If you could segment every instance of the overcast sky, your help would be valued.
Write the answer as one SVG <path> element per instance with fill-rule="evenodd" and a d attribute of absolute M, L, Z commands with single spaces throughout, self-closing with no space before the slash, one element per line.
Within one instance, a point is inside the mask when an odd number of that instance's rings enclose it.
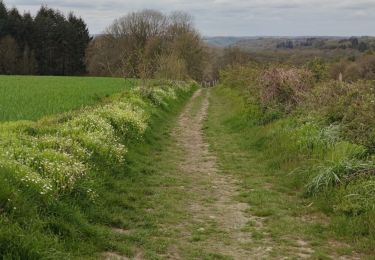
<path fill-rule="evenodd" d="M 129 12 L 147 8 L 168 12 L 176 10 L 182 10 L 190 13 L 194 16 L 196 26 L 205 36 L 258 36 L 262 35 L 287 36 L 320 35 L 348 36 L 355 35 L 375 35 L 375 0 L 43 0 L 3 0 L 9 8 L 15 7 L 23 11 L 30 11 L 34 14 L 41 4 L 45 4 L 52 8 L 57 8 L 66 13 L 71 11 L 85 19 L 92 34 L 101 33 L 105 27 L 111 23 L 114 18 L 119 17 Z"/>

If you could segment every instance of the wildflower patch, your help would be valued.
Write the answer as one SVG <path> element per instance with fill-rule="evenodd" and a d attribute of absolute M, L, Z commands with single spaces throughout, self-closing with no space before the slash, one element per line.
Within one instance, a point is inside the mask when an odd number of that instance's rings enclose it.
<path fill-rule="evenodd" d="M 29 122 L 25 121 L 13 123 L 5 123 L 0 126 L 0 167 L 14 173 L 14 177 L 22 186 L 36 190 L 39 194 L 54 197 L 62 193 L 73 192 L 78 181 L 90 177 L 90 173 L 98 168 L 97 161 L 108 167 L 115 168 L 121 167 L 125 162 L 125 156 L 127 151 L 126 142 L 140 140 L 149 126 L 149 119 L 153 109 L 162 106 L 167 106 L 169 100 L 176 99 L 178 91 L 189 91 L 196 83 L 172 82 L 163 82 L 162 86 L 158 85 L 145 88 L 137 87 L 115 97 L 111 101 L 93 108 L 85 108 L 80 111 L 67 115 L 62 119 L 41 120 L 37 122 Z M 91 188 L 87 188 L 88 197 L 95 198 L 95 192 Z"/>

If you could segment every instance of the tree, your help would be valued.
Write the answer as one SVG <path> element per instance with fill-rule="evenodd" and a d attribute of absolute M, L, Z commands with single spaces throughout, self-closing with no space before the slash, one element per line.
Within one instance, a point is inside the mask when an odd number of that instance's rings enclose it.
<path fill-rule="evenodd" d="M 118 76 L 125 75 L 125 71 L 120 71 L 123 69 L 119 55 L 122 54 L 118 52 L 120 43 L 110 35 L 101 35 L 103 36 L 98 36 L 93 39 L 86 51 L 85 62 L 88 71 L 91 75 L 102 76 Z"/>
<path fill-rule="evenodd" d="M 16 42 L 14 38 L 8 35 L 9 36 L 6 36 L 0 40 L 0 73 L 3 74 L 13 74 L 17 73 L 17 64 L 19 53 L 18 47 Z"/>
<path fill-rule="evenodd" d="M 34 20 L 35 29 L 34 36 L 34 45 L 33 45 L 38 63 L 39 73 L 45 75 L 75 75 L 85 73 L 85 68 L 84 59 L 85 51 L 91 39 L 86 25 L 82 19 L 76 17 L 70 13 L 67 20 L 60 12 L 44 7 L 42 7 L 37 14 Z"/>
<path fill-rule="evenodd" d="M 359 44 L 359 41 L 357 37 L 352 37 L 348 40 L 351 42 L 351 46 L 353 49 L 357 49 Z"/>
<path fill-rule="evenodd" d="M 88 55 L 86 61 L 90 74 L 97 75 L 101 75 L 108 73 L 107 75 L 120 75 L 124 77 L 151 78 L 169 75 L 172 70 L 171 63 L 177 66 L 176 70 L 179 75 L 175 77 L 181 78 L 186 71 L 188 76 L 197 80 L 202 80 L 206 56 L 205 48 L 199 33 L 194 29 L 191 16 L 182 12 L 175 12 L 168 16 L 156 11 L 148 10 L 138 12 L 134 12 L 116 20 L 108 27 L 103 36 L 96 38 L 87 51 Z M 167 64 L 160 64 L 165 61 Z M 114 65 L 118 66 L 118 68 L 112 66 Z"/>
<path fill-rule="evenodd" d="M 171 48 L 178 57 L 186 62 L 186 66 L 187 70 L 189 76 L 194 79 L 200 81 L 203 79 L 204 59 L 206 54 L 202 42 L 201 37 L 196 32 L 190 31 L 192 32 L 188 32 L 182 33 L 176 36 L 171 46 Z"/>
<path fill-rule="evenodd" d="M 19 30 L 20 40 L 19 38 L 20 43 L 19 43 L 22 48 L 24 48 L 27 46 L 31 49 L 33 45 L 35 27 L 34 29 L 34 22 L 33 18 L 30 13 L 25 13 L 22 17 L 22 25 L 20 29 Z"/>
<path fill-rule="evenodd" d="M 364 52 L 369 49 L 368 44 L 362 41 L 363 42 L 360 42 L 358 46 L 358 50 L 361 52 Z"/>
<path fill-rule="evenodd" d="M 85 53 L 88 45 L 92 39 L 89 34 L 87 26 L 82 19 L 77 17 L 70 13 L 68 17 L 67 24 L 67 30 L 65 38 L 66 40 L 66 56 L 64 56 L 65 68 L 64 74 L 77 75 L 86 73 L 85 62 Z"/>
<path fill-rule="evenodd" d="M 6 7 L 2 0 L 1 2 L 0 0 L 0 39 L 8 34 L 8 12 Z"/>
<path fill-rule="evenodd" d="M 30 50 L 30 48 L 26 45 L 23 51 L 23 53 L 18 65 L 19 70 L 19 74 L 26 75 L 31 75 L 36 73 L 37 69 L 37 60 L 36 62 L 34 51 Z"/>
<path fill-rule="evenodd" d="M 58 12 L 43 6 L 38 12 L 34 20 L 35 28 L 33 47 L 34 46 L 36 58 L 38 62 L 38 72 L 43 75 L 64 75 L 63 66 L 64 68 L 64 56 L 66 51 L 65 49 L 66 41 L 63 36 L 65 32 L 65 25 L 64 27 L 65 20 L 62 14 Z"/>
<path fill-rule="evenodd" d="M 165 56 L 161 56 L 159 59 L 159 65 L 158 69 L 156 73 L 156 78 L 163 79 L 165 79 L 184 80 L 188 78 L 188 73 L 186 67 L 185 61 L 181 59 L 180 59 L 174 54 L 170 54 Z"/>
<path fill-rule="evenodd" d="M 23 25 L 22 20 L 22 16 L 21 16 L 16 8 L 12 8 L 9 12 L 8 10 L 7 22 L 8 28 L 8 34 L 12 36 L 17 42 L 20 46 L 23 45 L 23 42 L 21 42 L 23 37 L 22 33 L 23 33 L 22 29 Z"/>
<path fill-rule="evenodd" d="M 158 54 L 160 54 L 162 40 L 165 35 L 167 26 L 167 19 L 163 14 L 157 11 L 149 10 L 143 10 L 145 11 L 131 13 L 121 18 L 115 20 L 113 24 L 108 27 L 105 34 L 110 35 L 115 42 L 119 53 L 118 58 L 122 67 L 124 72 L 123 76 L 138 77 L 146 74 L 151 75 L 153 70 L 155 72 L 155 64 L 152 64 Z"/>
<path fill-rule="evenodd" d="M 0 40 L 3 40 L 2 49 L 10 48 L 9 43 L 14 41 L 17 51 L 13 50 L 8 54 L 3 53 L 8 60 L 12 55 L 12 62 L 7 65 L 3 60 L 2 65 L 2 70 L 8 73 L 17 73 L 28 74 L 36 72 L 43 75 L 77 75 L 86 73 L 84 60 L 86 48 L 91 40 L 86 24 L 82 19 L 70 14 L 67 18 L 57 10 L 42 6 L 34 19 L 28 12 L 21 16 L 16 8 L 8 10 L 2 1 L 0 0 Z M 17 63 L 17 69 L 13 68 Z M 25 66 L 31 66 L 27 69 Z"/>
<path fill-rule="evenodd" d="M 314 58 L 314 59 L 308 62 L 307 65 L 307 69 L 311 71 L 316 82 L 320 82 L 324 80 L 328 77 L 327 69 L 327 65 L 326 64 L 322 58 Z"/>
<path fill-rule="evenodd" d="M 237 47 L 228 47 L 223 50 L 223 53 L 220 60 L 220 66 L 222 67 L 239 65 L 243 65 L 247 64 L 252 61 L 251 55 L 247 52 Z"/>

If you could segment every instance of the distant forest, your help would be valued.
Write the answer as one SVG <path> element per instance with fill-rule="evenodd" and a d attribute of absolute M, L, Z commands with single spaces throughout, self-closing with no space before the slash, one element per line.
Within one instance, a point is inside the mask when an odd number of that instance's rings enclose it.
<path fill-rule="evenodd" d="M 0 1 L 0 74 L 21 74 L 26 75 L 30 74 L 47 75 L 80 75 L 86 73 L 85 60 L 85 51 L 91 39 L 89 33 L 86 23 L 80 18 L 71 13 L 67 17 L 58 11 L 42 6 L 34 17 L 29 13 L 20 14 L 16 8 L 8 9 L 2 1 Z"/>
<path fill-rule="evenodd" d="M 305 48 L 330 49 L 353 49 L 358 51 L 363 52 L 373 49 L 375 45 L 374 39 L 369 37 L 361 37 L 339 38 L 310 37 L 312 38 L 291 39 L 285 40 L 277 43 L 276 48 L 286 49 L 301 48 Z"/>

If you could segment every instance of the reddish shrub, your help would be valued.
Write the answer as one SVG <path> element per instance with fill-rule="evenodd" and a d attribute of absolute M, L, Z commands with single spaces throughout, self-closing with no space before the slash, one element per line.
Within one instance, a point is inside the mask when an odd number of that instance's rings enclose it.
<path fill-rule="evenodd" d="M 311 72 L 305 69 L 289 68 L 280 68 L 274 67 L 268 69 L 261 73 L 259 80 L 260 96 L 261 102 L 264 107 L 276 107 L 287 113 L 291 111 L 304 100 L 305 100 L 307 92 L 311 90 L 314 84 L 313 76 Z"/>

